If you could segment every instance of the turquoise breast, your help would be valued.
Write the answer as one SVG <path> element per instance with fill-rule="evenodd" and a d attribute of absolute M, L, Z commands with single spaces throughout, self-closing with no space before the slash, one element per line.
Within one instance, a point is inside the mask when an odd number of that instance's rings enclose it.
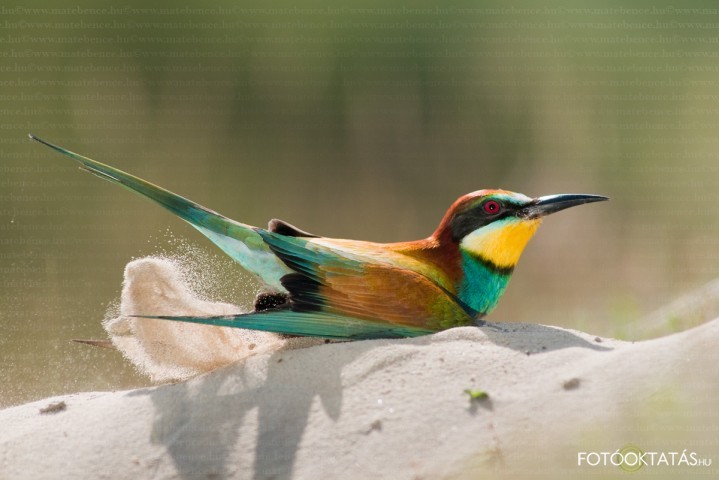
<path fill-rule="evenodd" d="M 466 251 L 461 251 L 462 268 L 464 275 L 457 292 L 460 299 L 475 310 L 481 315 L 485 315 L 493 310 L 507 287 L 512 273 L 512 269 L 500 269 L 495 267 L 488 262 Z"/>

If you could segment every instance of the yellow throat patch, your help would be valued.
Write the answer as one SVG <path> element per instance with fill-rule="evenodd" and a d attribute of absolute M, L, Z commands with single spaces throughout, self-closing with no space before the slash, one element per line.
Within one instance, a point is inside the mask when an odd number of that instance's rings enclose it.
<path fill-rule="evenodd" d="M 502 268 L 510 268 L 516 265 L 523 251 L 541 223 L 541 219 L 524 220 L 516 218 L 509 220 L 492 223 L 469 234 L 460 242 L 460 247 L 471 254 L 479 256 Z"/>

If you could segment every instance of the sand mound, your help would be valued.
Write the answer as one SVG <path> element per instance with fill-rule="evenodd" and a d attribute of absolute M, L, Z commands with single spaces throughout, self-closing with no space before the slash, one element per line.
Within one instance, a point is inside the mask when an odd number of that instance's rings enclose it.
<path fill-rule="evenodd" d="M 631 344 L 541 325 L 491 324 L 481 328 L 458 328 L 422 338 L 328 344 L 298 350 L 266 352 L 182 383 L 122 392 L 77 394 L 53 398 L 0 411 L 0 478 L 227 478 L 384 478 L 391 479 L 444 478 L 511 478 L 596 474 L 606 477 L 627 474 L 615 466 L 578 465 L 578 452 L 614 452 L 630 443 L 649 453 L 693 452 L 696 458 L 719 460 L 716 439 L 717 419 L 719 319 L 691 330 L 659 339 Z M 646 465 L 643 471 L 663 478 L 717 474 L 716 462 L 712 467 L 678 465 Z M 487 392 L 488 398 L 471 400 L 466 389 Z"/>

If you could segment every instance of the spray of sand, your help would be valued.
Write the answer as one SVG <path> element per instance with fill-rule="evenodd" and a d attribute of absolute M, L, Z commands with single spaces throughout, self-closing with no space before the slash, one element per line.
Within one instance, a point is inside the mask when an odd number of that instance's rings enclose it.
<path fill-rule="evenodd" d="M 125 267 L 123 287 L 119 307 L 115 306 L 102 323 L 114 346 L 142 372 L 157 382 L 181 380 L 245 359 L 253 355 L 281 349 L 304 347 L 323 342 L 316 339 L 297 338 L 287 339 L 273 333 L 133 317 L 135 315 L 149 315 L 207 316 L 237 314 L 243 311 L 242 307 L 228 303 L 208 301 L 192 287 L 193 275 L 186 273 L 195 271 L 182 262 L 181 258 L 170 258 L 158 256 L 138 259 L 131 262 Z"/>

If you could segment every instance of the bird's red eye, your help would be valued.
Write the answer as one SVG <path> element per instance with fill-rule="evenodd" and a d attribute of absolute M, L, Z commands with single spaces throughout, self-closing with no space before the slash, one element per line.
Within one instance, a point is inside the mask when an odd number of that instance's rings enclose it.
<path fill-rule="evenodd" d="M 488 214 L 493 215 L 499 213 L 500 209 L 500 205 L 497 201 L 491 200 L 483 204 L 483 210 Z"/>

